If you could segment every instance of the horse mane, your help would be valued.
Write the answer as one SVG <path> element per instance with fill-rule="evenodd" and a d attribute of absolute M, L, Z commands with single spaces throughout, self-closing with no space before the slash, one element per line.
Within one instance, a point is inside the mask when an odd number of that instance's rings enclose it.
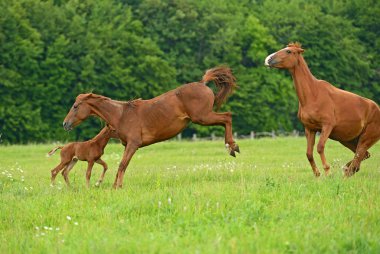
<path fill-rule="evenodd" d="M 85 94 L 80 94 L 77 96 L 77 100 L 80 99 L 82 100 L 92 98 L 96 98 L 100 99 L 111 100 L 109 99 L 111 98 L 100 95 L 91 93 L 87 93 Z"/>
<path fill-rule="evenodd" d="M 94 98 L 102 100 L 112 100 L 111 98 L 104 96 L 96 94 L 90 93 L 86 93 L 88 94 L 82 94 L 78 95 L 76 99 L 78 100 L 82 100 L 82 101 L 87 99 Z M 129 107 L 135 108 L 142 100 L 141 98 L 137 98 L 139 99 L 134 99 L 127 101 L 120 101 L 118 102 L 124 103 Z"/>
<path fill-rule="evenodd" d="M 291 42 L 286 46 L 289 47 L 293 47 L 297 48 L 302 49 L 302 44 L 301 43 L 296 41 L 297 42 Z"/>
<path fill-rule="evenodd" d="M 142 98 L 137 98 L 139 99 L 134 99 L 127 101 L 126 102 L 127 105 L 134 108 L 135 107 L 136 107 L 138 103 L 142 101 Z"/>

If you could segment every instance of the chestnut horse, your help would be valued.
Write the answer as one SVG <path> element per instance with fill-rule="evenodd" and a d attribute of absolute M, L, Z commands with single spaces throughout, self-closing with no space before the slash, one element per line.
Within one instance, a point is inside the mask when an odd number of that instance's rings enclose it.
<path fill-rule="evenodd" d="M 233 91 L 236 86 L 236 80 L 229 68 L 225 67 L 217 67 L 207 71 L 200 82 L 189 83 L 149 100 L 135 100 L 126 102 L 113 100 L 103 96 L 92 94 L 82 94 L 78 95 L 72 107 L 64 120 L 63 124 L 64 130 L 70 130 L 91 115 L 95 115 L 101 118 L 111 126 L 117 133 L 125 148 L 118 170 L 114 184 L 114 188 L 121 188 L 123 183 L 123 177 L 126 169 L 132 157 L 138 148 L 142 147 L 174 137 L 186 127 L 190 121 L 202 125 L 220 125 L 225 127 L 225 143 L 231 155 L 235 157 L 235 152 L 239 152 L 239 146 L 233 141 L 232 128 L 232 117 L 230 112 L 222 113 L 213 112 L 214 105 L 218 110 L 220 106 Z M 213 80 L 218 90 L 215 96 L 213 92 L 205 83 Z"/>
<path fill-rule="evenodd" d="M 268 56 L 265 60 L 265 65 L 271 67 L 282 69 L 288 69 L 292 76 L 295 88 L 299 101 L 299 106 L 298 117 L 304 125 L 307 142 L 307 157 L 314 173 L 317 178 L 320 174 L 313 157 L 313 149 L 315 141 L 316 132 L 320 132 L 320 138 L 317 146 L 317 150 L 320 155 L 326 176 L 328 175 L 330 167 L 326 160 L 324 152 L 325 144 L 328 138 L 338 141 L 343 145 L 355 153 L 353 160 L 347 163 L 344 168 L 344 172 L 347 177 L 352 175 L 359 171 L 361 161 L 370 157 L 368 149 L 376 143 L 380 138 L 380 108 L 374 101 L 337 88 L 325 81 L 316 79 L 310 71 L 302 55 L 304 51 L 299 43 L 290 43 L 287 47 L 276 52 Z"/>
<path fill-rule="evenodd" d="M 103 171 L 101 176 L 95 185 L 98 186 L 103 180 L 108 167 L 107 165 L 101 158 L 104 152 L 104 149 L 108 142 L 110 138 L 118 138 L 115 132 L 110 128 L 106 126 L 92 139 L 87 141 L 81 142 L 75 142 L 69 143 L 63 146 L 56 147 L 50 151 L 47 155 L 49 157 L 53 155 L 58 149 L 61 149 L 60 158 L 61 156 L 61 161 L 51 172 L 51 183 L 54 184 L 54 181 L 58 173 L 62 170 L 62 174 L 67 185 L 69 185 L 69 180 L 68 175 L 70 171 L 75 165 L 78 160 L 87 161 L 88 165 L 86 175 L 86 181 L 87 187 L 89 187 L 90 181 L 91 173 L 94 163 L 97 163 L 103 166 Z"/>

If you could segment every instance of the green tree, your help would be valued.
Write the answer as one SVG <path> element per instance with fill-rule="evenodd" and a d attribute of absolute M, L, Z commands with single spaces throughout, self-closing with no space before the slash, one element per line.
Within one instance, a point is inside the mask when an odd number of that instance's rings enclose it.
<path fill-rule="evenodd" d="M 27 17 L 27 12 L 19 3 L 0 1 L 0 8 L 0 89 L 1 93 L 0 106 L 0 131 L 2 134 L 2 140 L 7 143 L 25 143 L 32 140 L 37 141 L 43 140 L 43 135 L 37 130 L 47 128 L 46 124 L 40 119 L 40 108 L 31 103 L 38 95 L 39 91 L 38 87 L 35 82 L 40 71 L 38 62 L 43 50 L 39 32 L 32 27 Z"/>
<path fill-rule="evenodd" d="M 353 26 L 351 21 L 342 16 L 338 16 L 323 12 L 319 4 L 313 4 L 311 0 L 307 2 L 298 0 L 286 1 L 278 1 L 268 0 L 263 3 L 259 10 L 258 15 L 266 27 L 270 28 L 270 33 L 284 46 L 291 41 L 300 41 L 303 45 L 306 51 L 305 58 L 312 72 L 317 78 L 326 80 L 335 85 L 342 88 L 365 96 L 372 97 L 371 91 L 363 84 L 363 80 L 368 80 L 371 74 L 370 64 L 365 49 L 360 42 L 358 38 L 359 30 Z"/>

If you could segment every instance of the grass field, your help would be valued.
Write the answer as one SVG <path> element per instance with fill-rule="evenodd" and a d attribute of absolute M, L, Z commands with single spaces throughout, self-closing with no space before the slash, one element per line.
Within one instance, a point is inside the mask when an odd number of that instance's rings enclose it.
<path fill-rule="evenodd" d="M 87 164 L 79 161 L 70 174 L 71 188 L 66 188 L 61 174 L 57 178 L 57 185 L 50 187 L 50 171 L 59 161 L 59 154 L 47 159 L 44 155 L 55 145 L 0 146 L 0 253 L 380 253 L 380 143 L 371 149 L 372 157 L 362 163 L 361 171 L 349 180 L 342 177 L 341 166 L 353 157 L 352 153 L 335 141 L 328 141 L 326 149 L 327 158 L 332 166 L 332 176 L 315 179 L 305 156 L 306 138 L 277 138 L 275 139 L 239 140 L 241 153 L 236 159 L 227 155 L 222 141 L 196 142 L 164 142 L 140 149 L 133 158 L 125 176 L 123 189 L 114 191 L 112 185 L 123 148 L 120 144 L 109 144 L 103 157 L 111 169 L 106 173 L 105 182 L 99 187 L 85 188 L 85 172 Z M 90 184 L 94 185 L 101 172 L 101 166 L 95 165 Z M 316 160 L 322 171 L 319 155 L 315 154 Z"/>

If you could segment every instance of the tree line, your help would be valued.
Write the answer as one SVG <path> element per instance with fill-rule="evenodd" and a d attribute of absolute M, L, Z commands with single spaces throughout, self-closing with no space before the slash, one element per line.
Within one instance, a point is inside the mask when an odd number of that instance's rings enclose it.
<path fill-rule="evenodd" d="M 282 48 L 290 41 L 300 41 L 305 49 L 304 56 L 316 78 L 324 79 L 339 87 L 380 102 L 380 2 L 375 0 L 356 1 L 338 0 L 319 1 L 315 0 L 206 0 L 101 0 L 0 0 L 0 130 L 2 143 L 20 143 L 91 139 L 104 125 L 97 119 L 88 120 L 69 134 L 62 129 L 62 120 L 79 93 L 92 92 L 120 100 L 140 98 L 149 99 L 182 84 L 200 80 L 207 69 L 222 64 L 230 66 L 237 78 L 239 87 L 220 110 L 233 112 L 233 129 L 238 133 L 247 134 L 251 131 L 290 130 L 303 130 L 297 118 L 298 103 L 290 75 L 284 71 L 266 69 L 262 63 L 267 55 Z M 224 130 L 220 127 L 203 127 L 191 124 L 184 132 L 182 136 L 191 136 L 195 131 L 199 135 L 220 134 Z"/>

